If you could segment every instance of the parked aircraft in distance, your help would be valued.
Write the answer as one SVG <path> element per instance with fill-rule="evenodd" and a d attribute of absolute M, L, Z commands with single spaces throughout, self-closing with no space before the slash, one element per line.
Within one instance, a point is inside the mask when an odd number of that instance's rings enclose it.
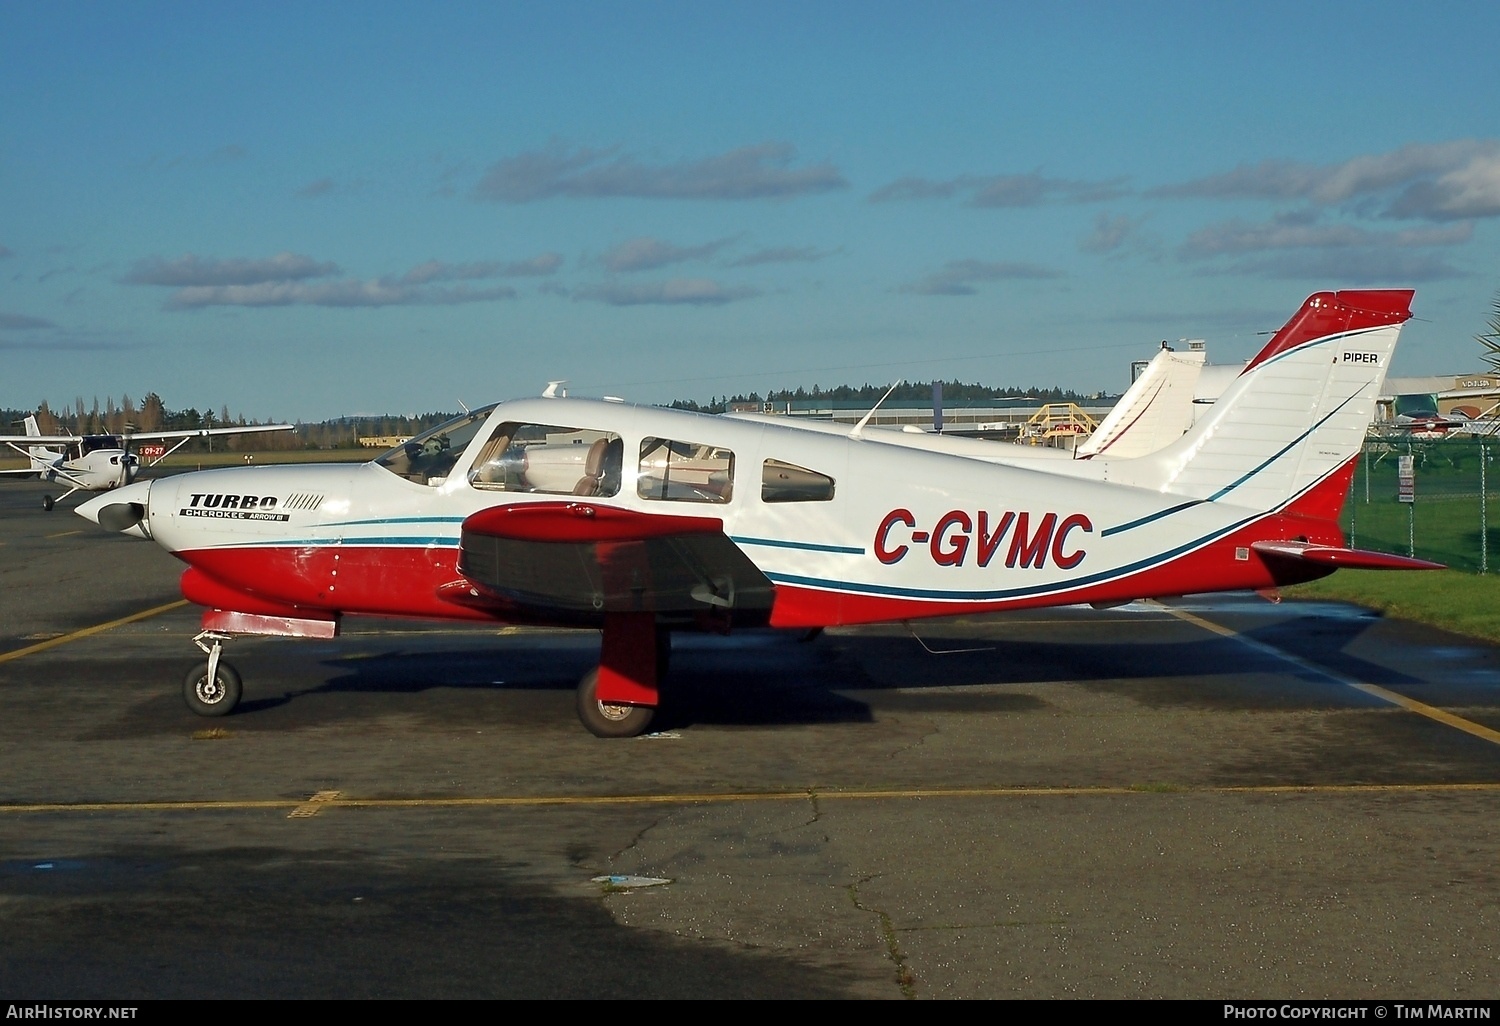
<path fill-rule="evenodd" d="M 77 512 L 107 528 L 152 539 L 187 563 L 182 594 L 205 609 L 196 642 L 208 657 L 182 684 L 188 705 L 201 715 L 227 714 L 241 697 L 242 680 L 220 656 L 225 642 L 242 635 L 333 638 L 346 616 L 416 617 L 577 627 L 602 631 L 600 663 L 577 683 L 577 711 L 586 729 L 601 737 L 638 736 L 653 722 L 673 632 L 765 627 L 799 630 L 1060 605 L 1114 605 L 1141 598 L 1275 587 L 1321 577 L 1341 567 L 1430 570 L 1439 564 L 1347 547 L 1338 519 L 1413 292 L 1362 290 L 1313 294 L 1183 434 L 1143 454 L 1009 463 L 890 441 L 900 432 L 813 430 L 774 422 L 557 396 L 496 403 L 440 425 L 366 464 L 213 469 L 132 484 L 83 504 Z"/>
<path fill-rule="evenodd" d="M 193 438 L 296 429 L 293 424 L 91 435 L 42 435 L 35 415 L 25 418 L 26 435 L 0 435 L 0 442 L 29 459 L 29 467 L 0 471 L 0 474 L 37 475 L 42 481 L 59 481 L 69 488 L 61 496 L 43 495 L 43 507 L 50 512 L 56 503 L 79 491 L 98 492 L 110 490 L 131 483 L 140 470 L 140 455 L 130 449 L 142 442 L 164 442 L 176 440 L 176 444 L 153 455 L 148 466 L 155 465 Z"/>

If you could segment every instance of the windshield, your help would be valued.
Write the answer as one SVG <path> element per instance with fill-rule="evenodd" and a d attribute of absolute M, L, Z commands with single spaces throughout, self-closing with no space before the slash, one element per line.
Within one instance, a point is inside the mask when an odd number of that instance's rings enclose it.
<path fill-rule="evenodd" d="M 454 464 L 484 423 L 497 404 L 492 404 L 436 426 L 392 448 L 374 461 L 393 473 L 417 483 L 434 486 L 443 483 Z"/>

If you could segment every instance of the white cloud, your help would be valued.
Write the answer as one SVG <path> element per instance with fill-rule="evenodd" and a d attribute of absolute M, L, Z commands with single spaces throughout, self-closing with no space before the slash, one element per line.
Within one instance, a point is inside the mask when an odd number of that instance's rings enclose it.
<path fill-rule="evenodd" d="M 1350 250 L 1316 250 L 1293 252 L 1240 261 L 1223 269 L 1225 273 L 1249 274 L 1268 279 L 1294 279 L 1322 283 L 1319 287 L 1330 287 L 1327 283 L 1346 285 L 1377 285 L 1400 286 L 1421 282 L 1462 277 L 1462 272 L 1437 255 L 1398 250 L 1354 249 Z"/>
<path fill-rule="evenodd" d="M 1030 207 L 1050 202 L 1079 203 L 1103 201 L 1124 195 L 1123 177 L 1095 182 L 1049 178 L 1034 172 L 1026 174 L 982 176 L 962 176 L 942 181 L 911 177 L 900 178 L 870 194 L 869 200 L 876 203 L 949 198 L 966 195 L 965 205 L 976 207 Z"/>
<path fill-rule="evenodd" d="M 897 291 L 925 295 L 965 296 L 977 293 L 974 283 L 1010 280 L 1028 280 L 1060 278 L 1061 272 L 1032 263 L 1007 261 L 987 262 L 971 259 L 948 261 L 942 269 L 914 282 L 899 287 Z"/>
<path fill-rule="evenodd" d="M 612 150 L 570 149 L 555 141 L 542 150 L 505 158 L 492 165 L 473 189 L 476 199 L 510 203 L 522 203 L 557 197 L 581 198 L 624 197 L 660 199 L 739 200 L 791 197 L 845 188 L 849 185 L 833 165 L 826 163 L 802 167 L 792 167 L 796 149 L 787 143 L 770 142 L 738 148 L 719 155 L 667 164 L 652 165 Z"/>
<path fill-rule="evenodd" d="M 419 284 L 443 280 L 475 280 L 510 277 L 530 277 L 551 275 L 561 266 L 563 259 L 560 254 L 548 252 L 528 260 L 511 262 L 495 261 L 484 261 L 456 264 L 435 260 L 429 260 L 410 269 L 400 279 L 402 283 Z"/>
<path fill-rule="evenodd" d="M 338 272 L 338 265 L 284 252 L 268 259 L 203 259 L 191 254 L 170 262 L 156 256 L 140 261 L 121 281 L 133 284 L 165 286 L 175 289 L 165 304 L 168 310 L 186 310 L 214 306 L 268 307 L 277 306 L 371 307 L 398 305 L 449 305 L 516 298 L 516 289 L 501 285 L 478 288 L 464 284 L 450 288 L 438 287 L 437 282 L 465 282 L 506 277 L 551 275 L 562 263 L 561 255 L 547 252 L 524 261 L 485 261 L 458 263 L 429 260 L 401 274 L 369 279 L 318 280 Z"/>
<path fill-rule="evenodd" d="M 1207 177 L 1151 190 L 1147 195 L 1179 198 L 1194 197 L 1227 199 L 1248 198 L 1306 201 L 1323 207 L 1367 198 L 1376 202 L 1374 209 L 1387 218 L 1417 218 L 1440 221 L 1500 216 L 1500 139 L 1467 139 L 1434 144 L 1409 144 L 1385 153 L 1362 155 L 1337 164 L 1319 165 L 1272 159 Z"/>
<path fill-rule="evenodd" d="M 336 184 L 333 179 L 325 177 L 309 183 L 298 191 L 299 195 L 306 197 L 317 197 L 329 194 L 335 190 Z"/>
<path fill-rule="evenodd" d="M 205 259 L 192 254 L 170 261 L 155 256 L 142 259 L 120 279 L 123 283 L 182 287 L 211 286 L 241 286 L 272 282 L 294 281 L 327 276 L 338 272 L 338 266 L 330 262 L 318 262 L 309 257 L 287 251 L 265 259 Z"/>
<path fill-rule="evenodd" d="M 776 263 L 803 263 L 816 262 L 839 251 L 835 250 L 822 250 L 809 246 L 802 247 L 776 247 L 760 249 L 729 262 L 729 267 L 745 267 Z"/>
<path fill-rule="evenodd" d="M 507 285 L 476 289 L 466 286 L 444 289 L 384 279 L 352 280 L 309 283 L 289 281 L 256 283 L 251 285 L 195 286 L 179 289 L 167 302 L 167 309 L 180 310 L 216 306 L 270 307 L 279 306 L 373 307 L 400 305 L 449 305 L 510 299 L 518 294 Z"/>
<path fill-rule="evenodd" d="M 756 289 L 745 287 L 728 287 L 709 279 L 678 278 L 654 283 L 608 283 L 582 287 L 573 293 L 574 299 L 595 301 L 617 306 L 648 305 L 719 305 L 760 295 Z"/>
<path fill-rule="evenodd" d="M 1125 215 L 1113 216 L 1103 213 L 1095 215 L 1093 231 L 1078 242 L 1080 250 L 1087 252 L 1107 253 L 1117 251 L 1141 223 L 1140 219 L 1135 219 Z"/>
<path fill-rule="evenodd" d="M 606 252 L 602 258 L 606 269 L 617 272 L 626 272 L 653 269 L 672 264 L 709 258 L 733 240 L 729 238 L 713 241 L 695 246 L 677 246 L 662 240 L 649 237 L 638 237 L 619 244 Z"/>
<path fill-rule="evenodd" d="M 0 329 L 25 330 L 53 327 L 53 322 L 39 318 L 23 315 L 0 312 Z"/>
<path fill-rule="evenodd" d="M 1417 228 L 1398 231 L 1377 232 L 1347 223 L 1316 224 L 1316 214 L 1297 213 L 1257 224 L 1234 220 L 1211 225 L 1197 231 L 1184 242 L 1181 250 L 1184 256 L 1199 258 L 1277 249 L 1333 249 L 1386 248 L 1403 249 L 1455 245 L 1469 242 L 1473 234 L 1473 222 L 1465 222 L 1441 228 Z"/>

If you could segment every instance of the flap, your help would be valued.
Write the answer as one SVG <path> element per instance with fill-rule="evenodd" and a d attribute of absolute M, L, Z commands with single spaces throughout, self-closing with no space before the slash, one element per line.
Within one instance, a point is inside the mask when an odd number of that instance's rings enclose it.
<path fill-rule="evenodd" d="M 774 598 L 774 585 L 724 532 L 721 519 L 646 513 L 582 502 L 540 502 L 493 507 L 470 516 L 463 525 L 458 569 L 477 591 L 534 615 L 590 620 L 608 612 L 652 612 L 667 618 L 710 616 L 739 625 L 765 624 Z M 450 599 L 472 604 L 481 596 L 460 597 Z"/>

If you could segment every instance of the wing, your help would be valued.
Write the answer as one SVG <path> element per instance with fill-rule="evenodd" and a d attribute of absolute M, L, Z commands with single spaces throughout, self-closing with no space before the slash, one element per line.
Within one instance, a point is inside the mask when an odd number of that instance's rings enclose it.
<path fill-rule="evenodd" d="M 243 426 L 221 428 L 205 428 L 171 431 L 143 432 L 131 432 L 122 436 L 131 441 L 179 439 L 274 431 L 295 430 L 295 424 Z"/>
<path fill-rule="evenodd" d="M 33 435 L 0 435 L 0 444 L 52 445 L 63 444 L 68 444 L 81 441 L 84 436 L 78 435 L 49 435 L 45 436 Z"/>
<path fill-rule="evenodd" d="M 180 439 L 261 432 L 295 430 L 297 425 L 289 424 L 261 425 L 146 432 L 126 432 L 119 436 L 130 441 Z M 82 441 L 87 436 L 75 434 L 62 435 L 0 435 L 0 444 L 15 443 L 30 445 L 47 445 L 68 444 Z"/>
<path fill-rule="evenodd" d="M 718 518 L 643 513 L 583 502 L 539 502 L 493 507 L 471 515 L 463 524 L 459 568 L 466 579 L 439 589 L 443 599 L 464 605 L 577 623 L 592 623 L 613 612 L 654 612 L 660 617 L 750 625 L 767 623 L 775 587 L 725 532 Z"/>

